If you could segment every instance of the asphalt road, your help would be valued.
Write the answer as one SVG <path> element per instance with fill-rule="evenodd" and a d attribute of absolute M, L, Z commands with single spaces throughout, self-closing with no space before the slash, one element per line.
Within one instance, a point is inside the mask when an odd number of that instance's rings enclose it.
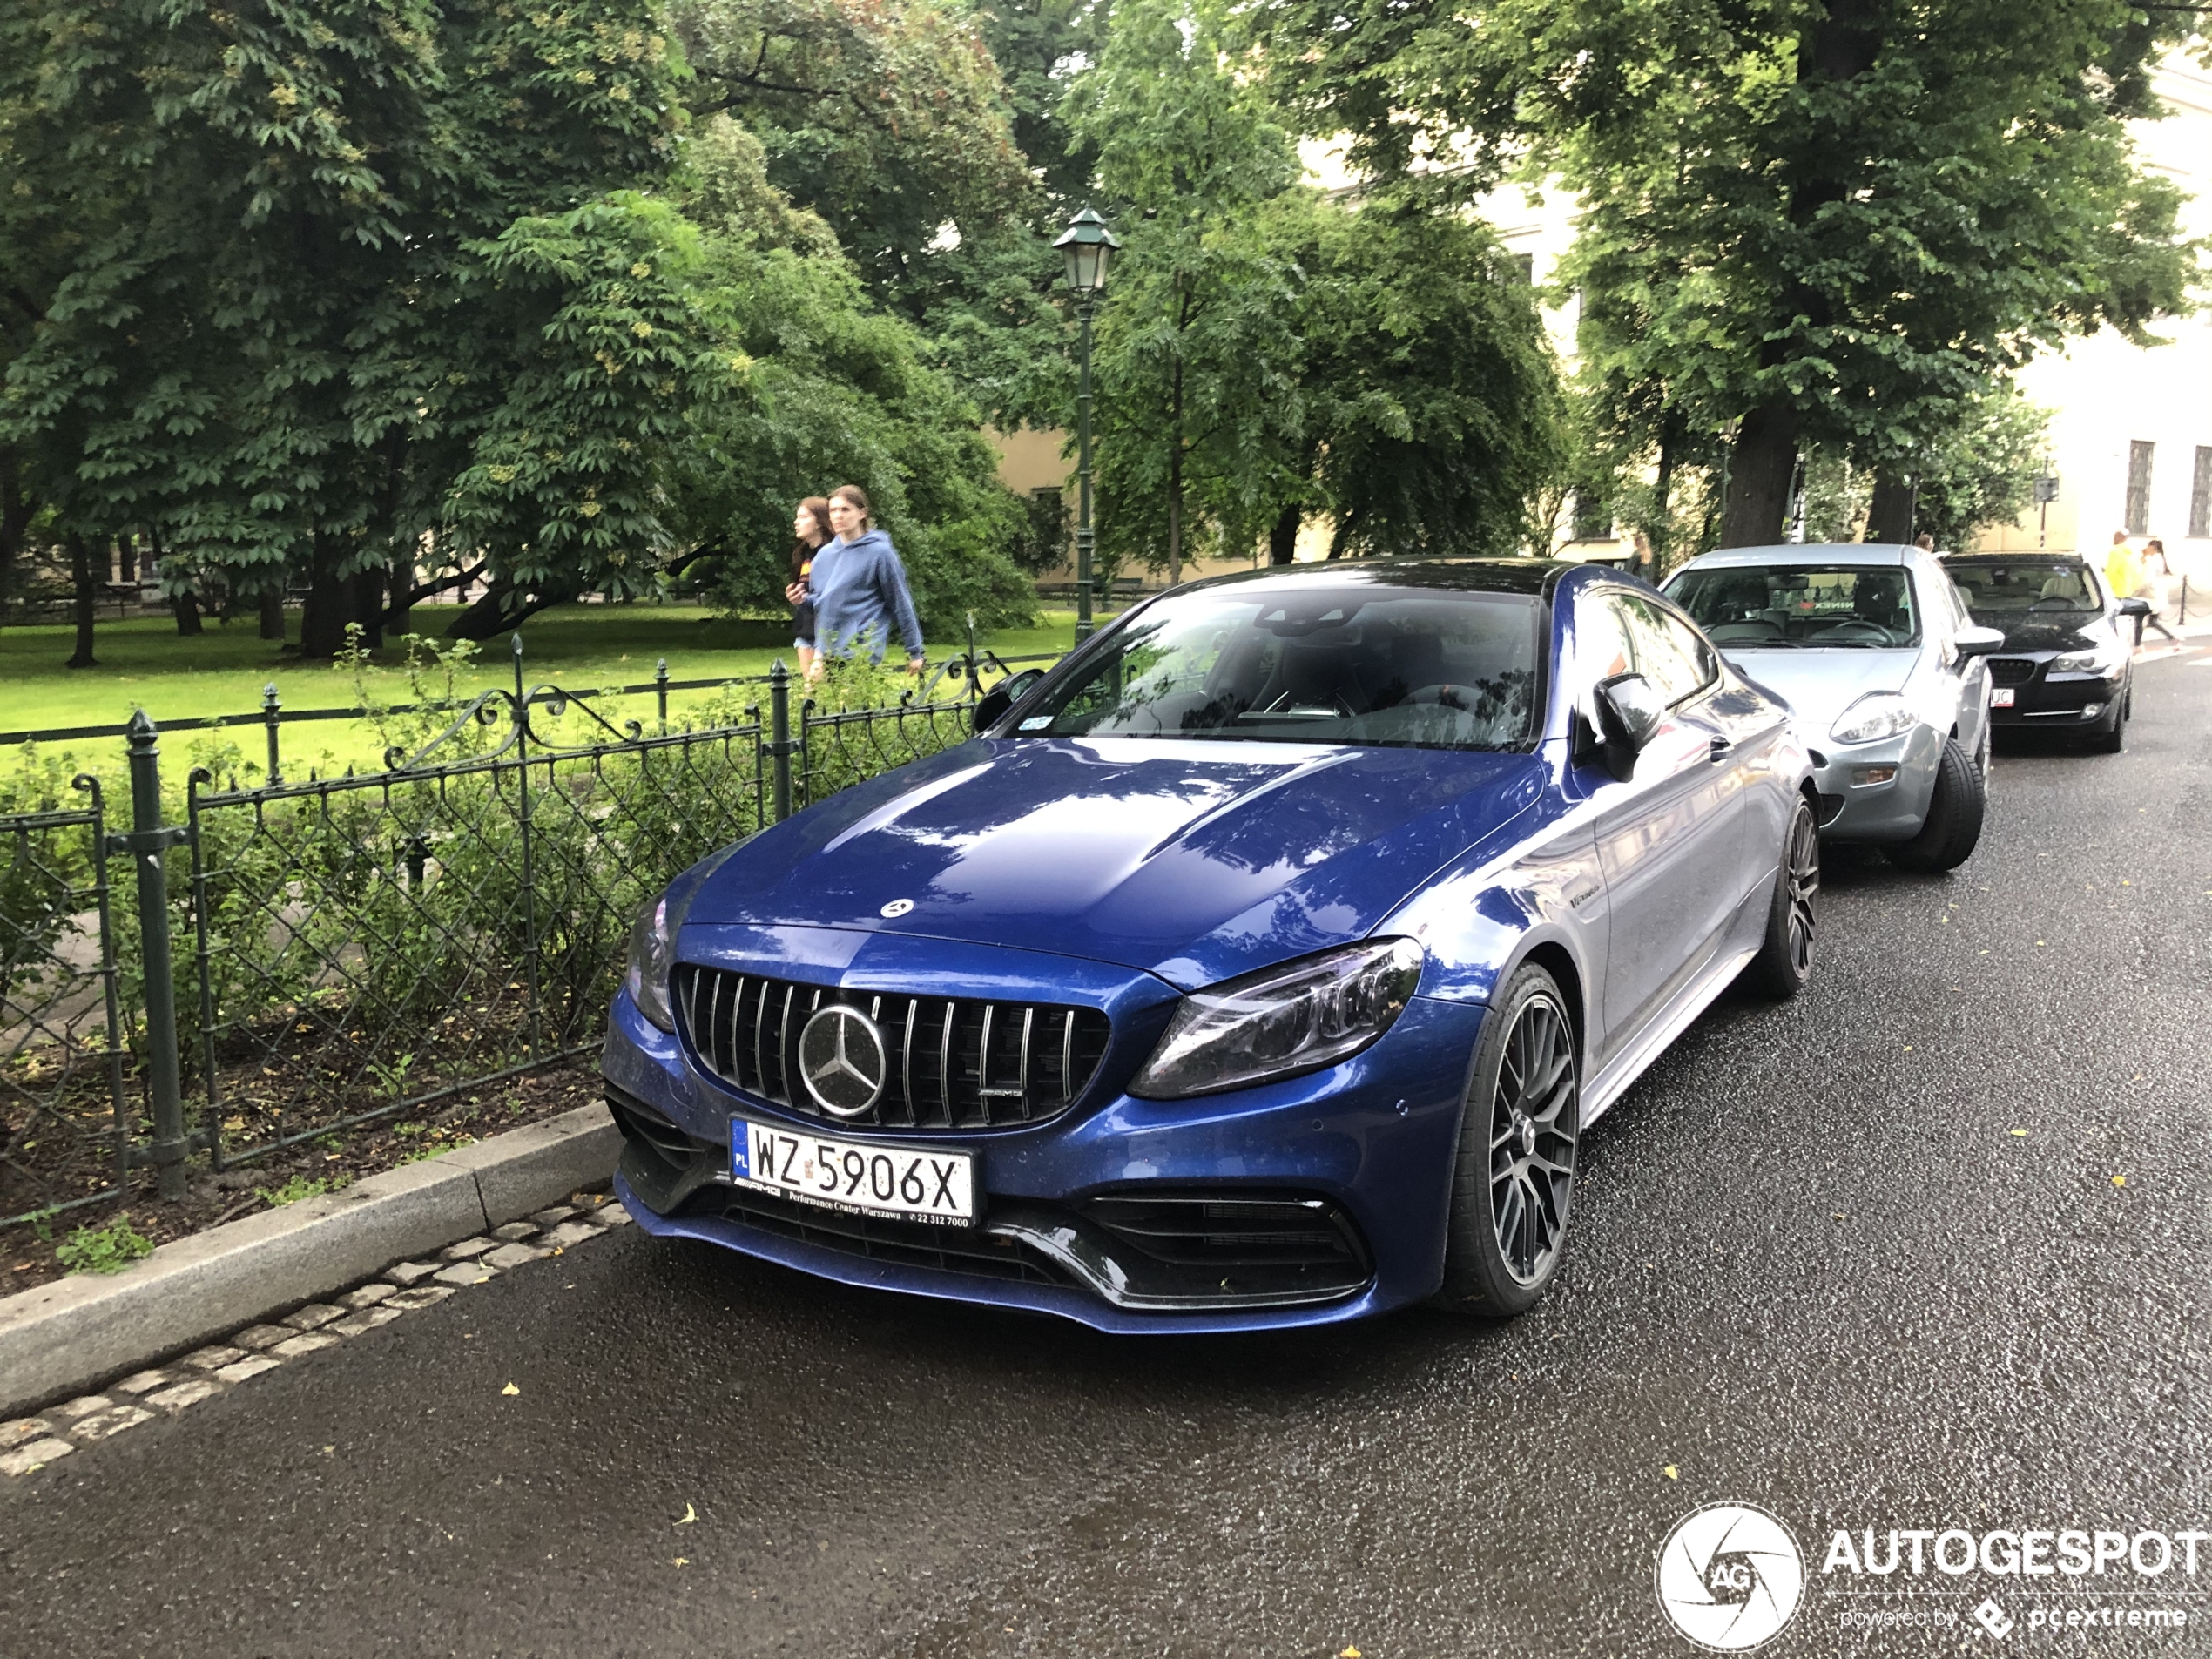
<path fill-rule="evenodd" d="M 2053 1605 L 2181 1608 L 2187 1628 L 2036 1635 L 2019 1581 L 1925 1577 L 1882 1602 L 1818 1572 L 1832 1529 L 2212 1527 L 2212 1101 L 2211 669 L 2202 651 L 2141 668 L 2129 750 L 2120 758 L 2000 752 L 1989 833 L 1952 878 L 1910 879 L 1869 858 L 1831 859 L 1815 987 L 1786 1008 L 1724 1000 L 1592 1134 L 1569 1267 L 1540 1310 L 1502 1328 L 1422 1313 L 1298 1339 L 1140 1341 L 852 1291 L 626 1229 L 53 1467 L 0 1492 L 0 1655 L 976 1656 L 1687 1655 L 1654 1598 L 1654 1553 L 1680 1517 L 1716 1499 L 1756 1502 L 1784 1519 L 1810 1556 L 1805 1603 L 1768 1653 L 2212 1653 L 2212 1549 L 2198 1578 L 2038 1581 Z M 1842 1615 L 1878 1604 L 1959 1622 L 1863 1632 Z M 2020 1627 L 2002 1642 L 1965 1618 L 1990 1589 Z"/>

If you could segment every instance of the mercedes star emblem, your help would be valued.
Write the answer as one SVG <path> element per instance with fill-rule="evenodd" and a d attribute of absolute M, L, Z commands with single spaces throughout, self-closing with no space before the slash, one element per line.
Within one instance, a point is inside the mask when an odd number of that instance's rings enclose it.
<path fill-rule="evenodd" d="M 887 1077 L 888 1056 L 882 1034 L 873 1020 L 859 1008 L 843 1004 L 830 1004 L 817 1009 L 801 1030 L 799 1044 L 799 1072 L 806 1090 L 822 1109 L 835 1117 L 848 1119 L 861 1116 L 877 1103 Z"/>
<path fill-rule="evenodd" d="M 914 901 L 909 899 L 901 898 L 889 901 L 881 907 L 880 914 L 884 919 L 895 919 L 909 914 L 914 907 Z"/>

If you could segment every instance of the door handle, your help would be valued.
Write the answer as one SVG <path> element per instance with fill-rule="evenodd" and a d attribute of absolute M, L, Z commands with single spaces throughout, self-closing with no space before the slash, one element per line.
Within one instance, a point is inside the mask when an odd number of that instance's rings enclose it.
<path fill-rule="evenodd" d="M 1723 736 L 1716 735 L 1711 738 L 1709 749 L 1709 759 L 1716 764 L 1728 759 L 1732 752 L 1734 746 L 1732 740 Z"/>

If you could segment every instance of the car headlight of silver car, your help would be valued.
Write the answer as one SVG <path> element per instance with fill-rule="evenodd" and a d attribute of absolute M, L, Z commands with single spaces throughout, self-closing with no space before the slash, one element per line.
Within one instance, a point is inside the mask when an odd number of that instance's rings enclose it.
<path fill-rule="evenodd" d="M 1379 1038 L 1402 1013 L 1419 981 L 1425 953 L 1413 939 L 1370 940 L 1273 967 L 1186 995 L 1130 1093 L 1148 1099 L 1185 1098 L 1299 1075 L 1345 1059 Z"/>
<path fill-rule="evenodd" d="M 1918 722 L 1918 715 L 1909 703 L 1895 691 L 1866 693 L 1846 708 L 1831 726 L 1831 739 L 1841 744 L 1860 744 L 1879 740 L 1908 730 Z"/>

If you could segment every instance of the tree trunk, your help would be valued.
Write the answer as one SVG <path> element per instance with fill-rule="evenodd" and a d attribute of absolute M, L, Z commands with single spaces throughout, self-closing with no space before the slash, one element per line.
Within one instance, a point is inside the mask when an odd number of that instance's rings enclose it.
<path fill-rule="evenodd" d="M 204 632 L 200 606 L 197 596 L 187 590 L 178 594 L 172 601 L 178 632 L 181 637 L 197 637 Z"/>
<path fill-rule="evenodd" d="M 574 594 L 561 590 L 543 591 L 529 597 L 502 577 L 492 580 L 483 595 L 469 604 L 446 631 L 447 637 L 484 642 L 515 628 L 543 609 L 568 601 Z"/>
<path fill-rule="evenodd" d="M 411 561 L 404 566 L 395 563 L 388 571 L 389 605 L 381 617 L 381 625 L 395 636 L 405 636 L 413 633 L 411 612 L 415 586 Z"/>
<path fill-rule="evenodd" d="M 1865 542 L 1904 544 L 1912 540 L 1917 489 L 1914 484 L 1885 472 L 1878 474 L 1870 504 Z"/>
<path fill-rule="evenodd" d="M 287 636 L 283 592 L 280 575 L 275 585 L 265 587 L 259 599 L 260 636 L 263 640 L 283 641 Z"/>
<path fill-rule="evenodd" d="M 1183 405 L 1183 366 L 1178 359 L 1172 376 L 1168 514 L 1170 585 L 1179 584 L 1182 557 L 1183 457 L 1182 422 Z"/>
<path fill-rule="evenodd" d="M 359 624 L 362 648 L 373 651 L 382 649 L 384 631 L 385 571 L 371 568 L 359 570 L 352 580 L 353 604 L 352 620 Z"/>
<path fill-rule="evenodd" d="M 1294 563 L 1298 536 L 1302 521 L 1302 506 L 1294 501 L 1284 508 L 1271 528 L 1269 536 L 1269 563 L 1271 566 L 1286 566 Z"/>
<path fill-rule="evenodd" d="M 1745 415 L 1733 447 L 1727 499 L 1723 506 L 1719 545 L 1723 548 L 1770 545 L 1782 541 L 1797 465 L 1797 413 L 1786 404 L 1770 402 Z"/>
<path fill-rule="evenodd" d="M 1678 449 L 1683 439 L 1683 421 L 1679 411 L 1670 408 L 1662 418 L 1654 489 L 1651 521 L 1645 534 L 1651 550 L 1651 567 L 1647 577 L 1656 583 L 1665 569 L 1667 555 L 1672 540 L 1671 490 Z"/>
<path fill-rule="evenodd" d="M 23 549 L 36 505 L 23 487 L 20 455 L 13 448 L 0 447 L 0 597 L 11 589 L 17 562 Z"/>
<path fill-rule="evenodd" d="M 309 591 L 303 610 L 300 639 L 301 656 L 313 659 L 334 658 L 345 646 L 345 625 L 355 617 L 354 578 L 338 577 L 336 570 L 344 556 L 343 543 L 320 531 L 314 535 L 311 559 Z"/>
<path fill-rule="evenodd" d="M 96 577 L 91 545 L 82 536 L 71 534 L 68 538 L 71 565 L 74 620 L 76 627 L 75 651 L 66 665 L 71 668 L 91 668 L 98 665 L 94 654 Z"/>

